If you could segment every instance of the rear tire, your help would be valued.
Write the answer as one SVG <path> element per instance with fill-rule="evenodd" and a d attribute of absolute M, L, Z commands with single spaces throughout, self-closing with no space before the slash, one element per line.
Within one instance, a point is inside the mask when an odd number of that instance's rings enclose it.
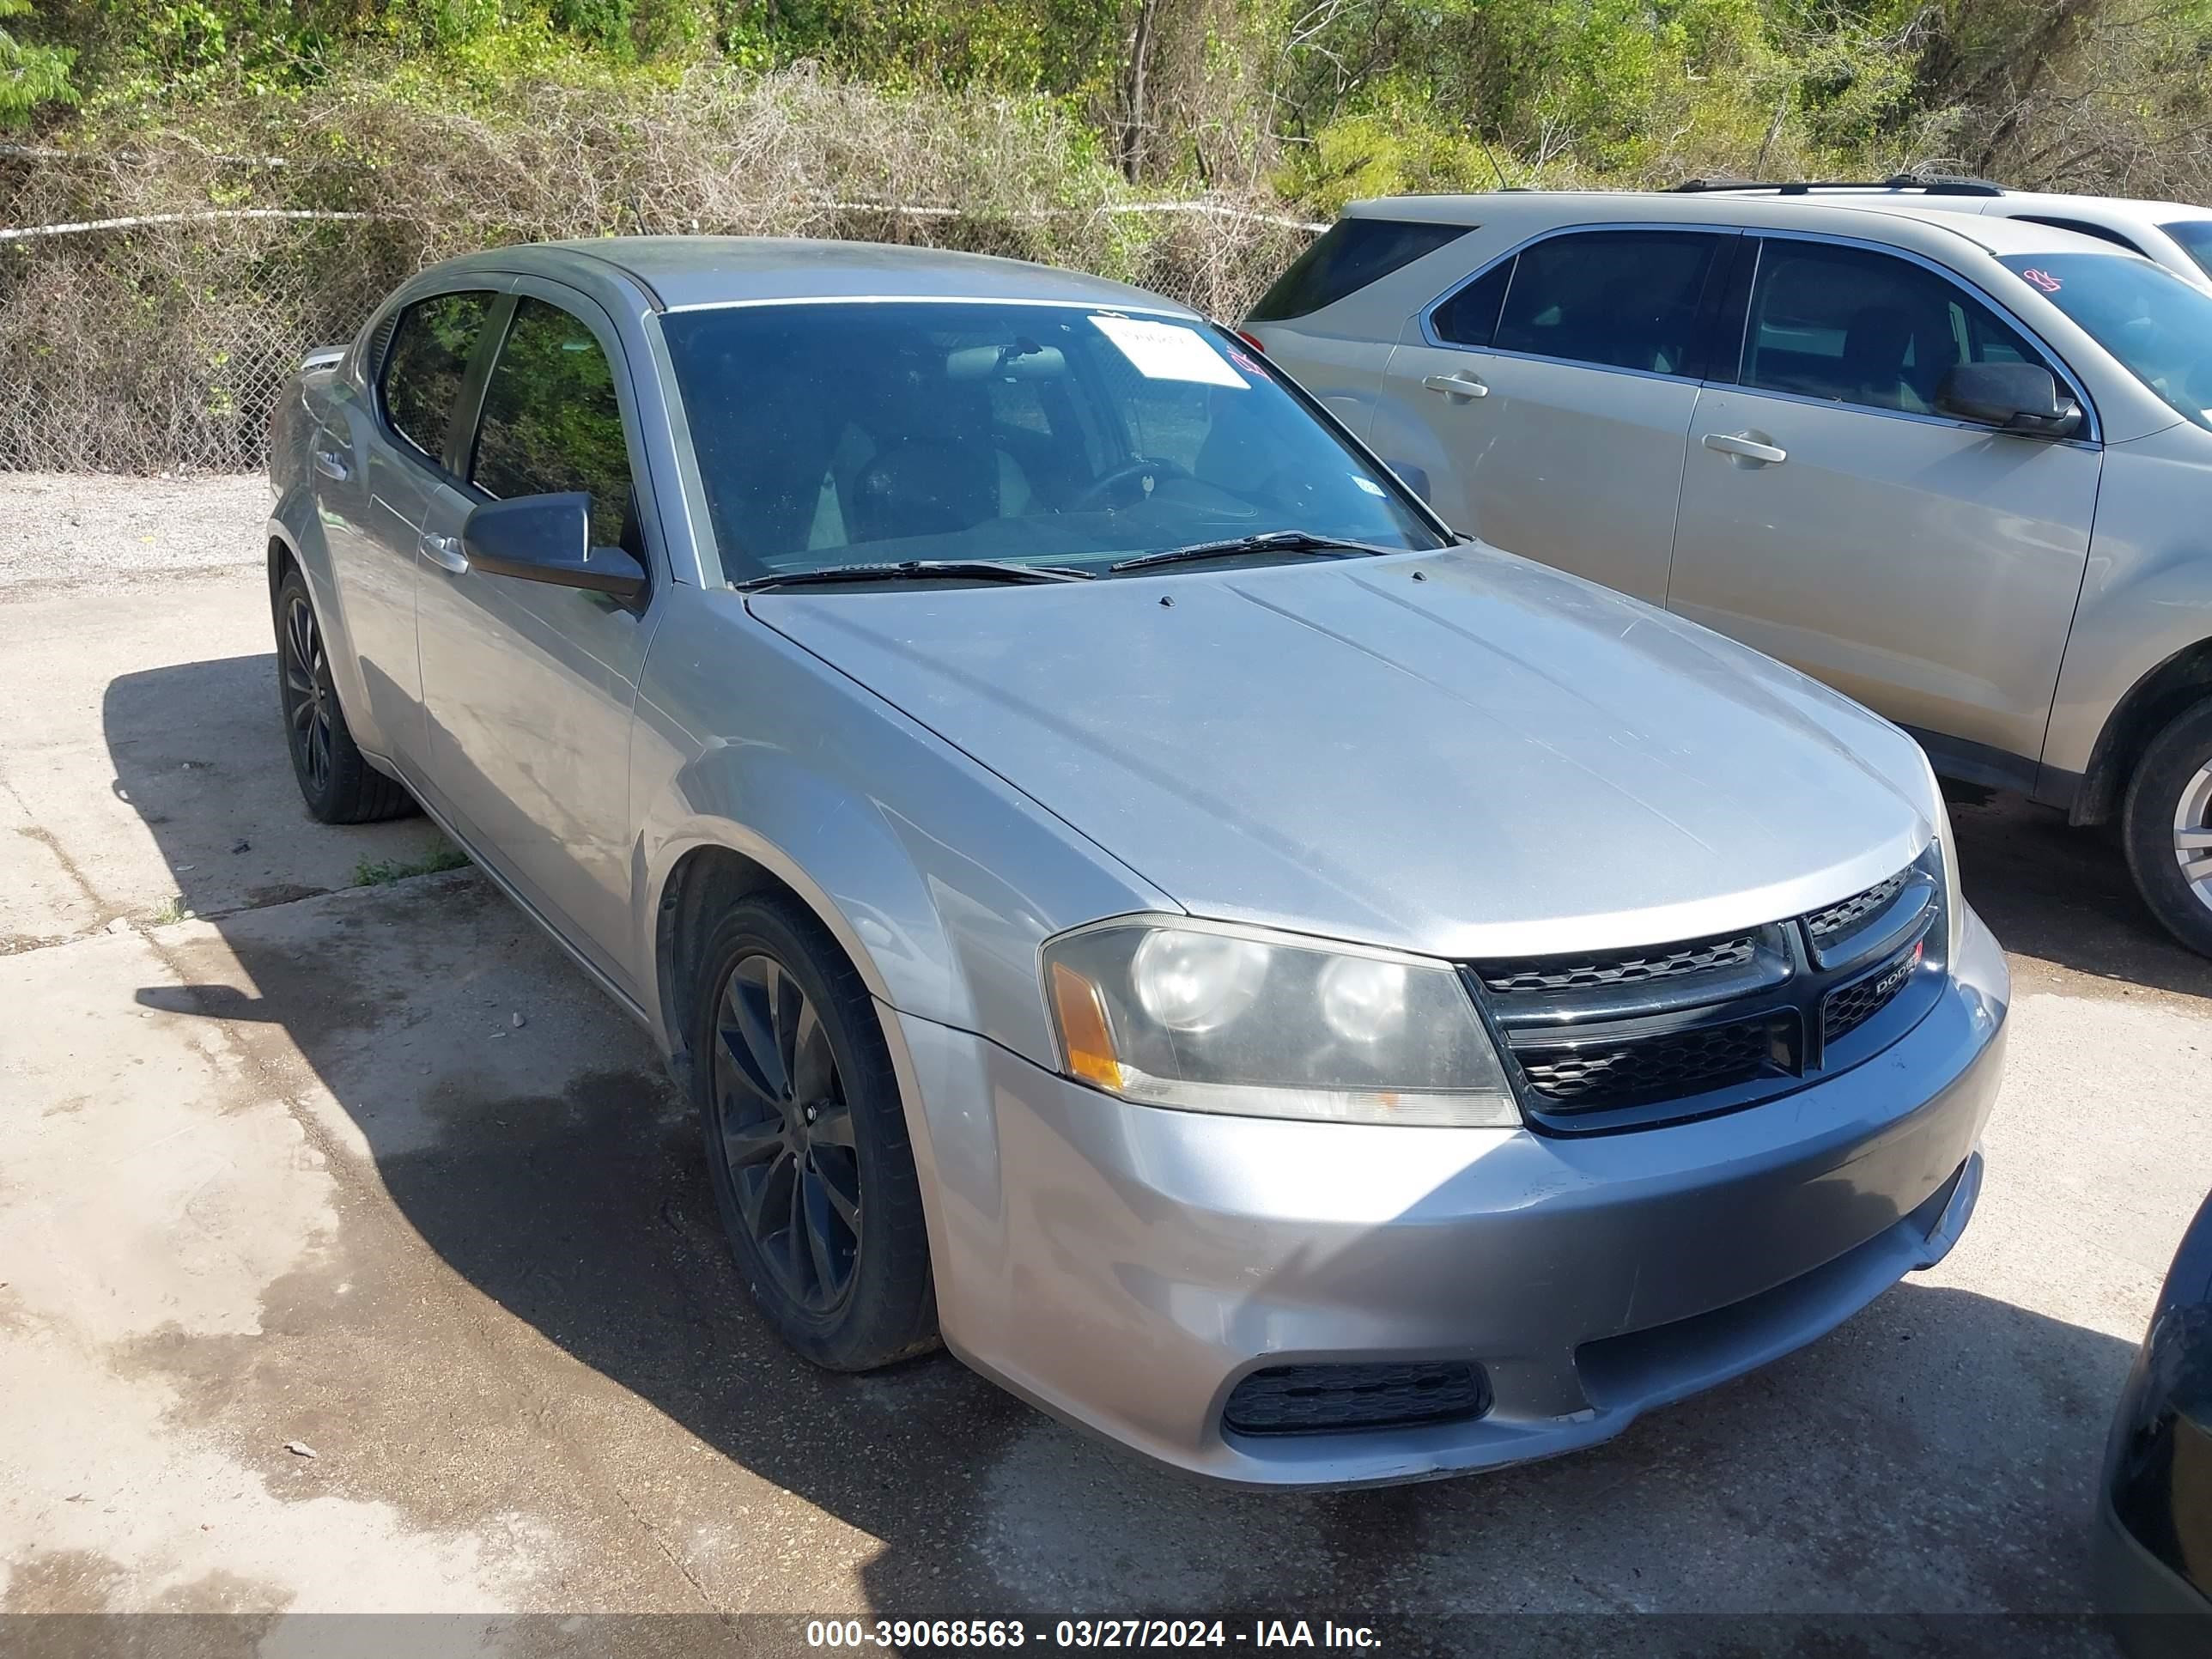
<path fill-rule="evenodd" d="M 372 767 L 352 739 L 331 677 L 323 629 L 299 568 L 287 564 L 272 603 L 277 648 L 277 689 L 289 750 L 303 799 L 312 817 L 325 823 L 350 824 L 393 818 L 417 810 L 405 787 Z"/>
<path fill-rule="evenodd" d="M 2137 766 L 2125 798 L 2122 820 L 2127 860 L 2139 891 L 2154 915 L 2178 939 L 2195 951 L 2212 957 L 2212 699 L 2203 700 L 2176 717 L 2154 738 Z"/>
<path fill-rule="evenodd" d="M 759 1308 L 787 1343 L 813 1364 L 840 1372 L 871 1370 L 933 1347 L 939 1339 L 928 1244 L 901 1096 L 872 999 L 858 973 L 813 917 L 780 896 L 743 900 L 720 917 L 702 952 L 691 1011 L 692 1072 L 716 1199 L 732 1253 Z"/>

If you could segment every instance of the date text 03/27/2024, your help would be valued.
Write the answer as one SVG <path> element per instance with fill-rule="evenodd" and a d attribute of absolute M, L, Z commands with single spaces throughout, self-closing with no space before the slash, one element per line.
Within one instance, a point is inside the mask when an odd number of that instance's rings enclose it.
<path fill-rule="evenodd" d="M 1372 1627 L 1299 1619 L 1254 1620 L 1247 1626 L 1230 1627 L 1224 1620 L 1064 1619 L 1033 1630 L 1021 1620 L 816 1620 L 808 1621 L 805 1636 L 809 1647 L 829 1649 L 1011 1649 L 1033 1645 L 1061 1649 L 1226 1648 L 1233 1644 L 1258 1649 L 1325 1648 L 1372 1650 L 1380 1645 Z"/>

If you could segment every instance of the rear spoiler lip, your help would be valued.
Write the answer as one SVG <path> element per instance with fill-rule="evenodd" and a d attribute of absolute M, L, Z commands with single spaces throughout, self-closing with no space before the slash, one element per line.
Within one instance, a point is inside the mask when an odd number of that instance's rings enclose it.
<path fill-rule="evenodd" d="M 349 348 L 343 345 L 314 347 L 308 350 L 301 360 L 298 372 L 303 374 L 336 367 L 343 358 Z"/>

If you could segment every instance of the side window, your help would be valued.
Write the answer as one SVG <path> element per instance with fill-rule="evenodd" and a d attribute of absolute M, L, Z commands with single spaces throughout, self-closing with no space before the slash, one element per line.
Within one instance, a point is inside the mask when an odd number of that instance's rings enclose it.
<path fill-rule="evenodd" d="M 1574 362 L 1669 374 L 1696 375 L 1700 367 L 1692 360 L 1706 278 L 1724 239 L 1710 234 L 1665 231 L 1591 231 L 1553 237 L 1521 251 L 1493 337 L 1497 349 L 1531 353 Z"/>
<path fill-rule="evenodd" d="M 591 331 L 579 318 L 550 303 L 526 296 L 520 301 L 489 382 L 471 460 L 469 481 L 496 498 L 580 490 L 591 494 L 592 543 L 643 551 L 628 523 L 633 485 L 611 363 Z"/>
<path fill-rule="evenodd" d="M 1870 250 L 1770 239 L 1763 244 L 1750 304 L 1741 382 L 1743 386 L 1900 412 L 1932 413 L 1944 374 L 1960 362 L 2042 362 L 2041 357 L 2018 332 L 1954 283 L 1923 266 Z"/>
<path fill-rule="evenodd" d="M 452 413 L 471 355 L 481 335 L 493 295 L 474 291 L 436 295 L 409 306 L 398 319 L 380 380 L 386 421 L 410 444 L 434 461 L 441 456 Z"/>
<path fill-rule="evenodd" d="M 1450 344 L 1486 348 L 1492 344 L 1502 307 L 1516 262 L 1510 257 L 1468 284 L 1435 308 L 1431 323 L 1438 338 Z"/>

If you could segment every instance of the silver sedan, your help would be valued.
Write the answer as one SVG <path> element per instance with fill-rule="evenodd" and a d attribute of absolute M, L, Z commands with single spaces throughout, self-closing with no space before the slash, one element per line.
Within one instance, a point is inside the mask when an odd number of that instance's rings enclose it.
<path fill-rule="evenodd" d="M 312 356 L 274 419 L 268 555 L 283 722 L 309 811 L 344 823 L 423 807 L 657 1039 L 697 1109 L 730 1243 L 765 1319 L 810 1360 L 849 1370 L 937 1344 L 1040 1407 L 1183 1470 L 1261 1486 L 1411 1480 L 1565 1451 L 1813 1339 L 1953 1244 L 1974 1206 L 2008 993 L 1999 951 L 1962 899 L 1942 798 L 1910 738 L 1796 672 L 1662 611 L 1451 535 L 1407 484 L 1239 339 L 1159 298 L 1099 279 L 968 256 L 852 245 L 643 238 L 510 249 L 438 265 L 397 291 L 347 347 Z"/>

